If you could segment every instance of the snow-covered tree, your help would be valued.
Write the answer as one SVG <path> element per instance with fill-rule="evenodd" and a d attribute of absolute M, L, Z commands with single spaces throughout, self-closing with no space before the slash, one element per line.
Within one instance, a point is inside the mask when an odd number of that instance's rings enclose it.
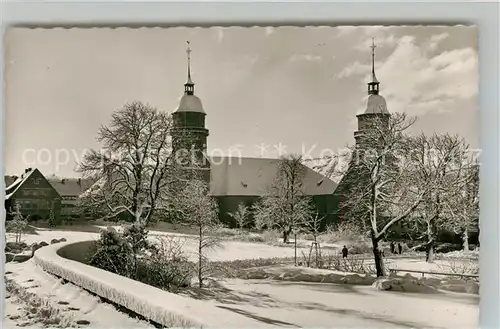
<path fill-rule="evenodd" d="M 234 219 L 239 229 L 242 229 L 248 224 L 250 213 L 249 209 L 245 204 L 241 203 L 238 206 L 237 210 L 233 212 L 229 212 L 228 215 Z"/>
<path fill-rule="evenodd" d="M 456 204 L 461 195 L 465 177 L 461 172 L 463 168 L 463 160 L 468 148 L 466 142 L 460 137 L 447 134 L 434 134 L 429 136 L 421 135 L 407 139 L 411 149 L 411 162 L 415 169 L 415 176 L 422 181 L 431 181 L 433 188 L 427 191 L 412 217 L 416 222 L 415 228 L 423 227 L 421 239 L 425 240 L 426 254 L 426 260 L 433 263 L 434 247 L 439 232 L 447 223 L 451 214 L 456 214 L 452 210 L 460 206 Z"/>
<path fill-rule="evenodd" d="M 53 202 L 51 202 L 50 205 L 48 221 L 49 226 L 54 226 L 58 224 L 59 223 L 58 219 L 55 214 L 55 203 Z"/>
<path fill-rule="evenodd" d="M 283 237 L 283 242 L 288 243 L 290 234 L 297 231 L 307 219 L 310 215 L 312 199 L 304 195 L 302 187 L 306 168 L 302 163 L 302 157 L 299 155 L 289 155 L 281 158 L 280 161 L 277 174 L 267 194 L 260 199 L 254 209 L 254 215 L 257 221 L 264 222 L 268 228 L 281 230 Z"/>
<path fill-rule="evenodd" d="M 12 220 L 8 221 L 6 224 L 6 231 L 15 233 L 15 241 L 16 243 L 20 243 L 22 238 L 22 234 L 26 228 L 28 224 L 28 216 L 24 216 L 22 215 L 20 205 L 17 203 L 15 203 L 11 214 L 12 216 Z"/>
<path fill-rule="evenodd" d="M 152 221 L 155 215 L 160 211 L 168 211 L 172 188 L 179 179 L 179 164 L 172 151 L 171 135 L 173 124 L 171 116 L 152 107 L 138 102 L 133 102 L 114 112 L 109 125 L 100 127 L 96 140 L 103 146 L 100 150 L 92 150 L 86 154 L 78 168 L 84 177 L 89 177 L 97 180 L 93 187 L 84 194 L 80 203 L 84 207 L 88 209 L 94 209 L 105 218 L 109 219 L 122 215 L 132 217 L 136 223 L 146 224 Z"/>
<path fill-rule="evenodd" d="M 317 239 L 320 233 L 321 227 L 321 225 L 323 221 L 326 217 L 326 215 L 320 216 L 319 212 L 315 211 L 311 208 L 309 215 L 306 219 L 302 224 L 302 231 L 311 235 L 314 243 L 317 243 Z"/>
<path fill-rule="evenodd" d="M 447 219 L 444 227 L 451 230 L 456 234 L 460 234 L 462 238 L 463 251 L 469 251 L 469 244 L 468 240 L 470 231 L 479 230 L 479 164 L 478 160 L 472 152 L 468 150 L 460 167 L 456 169 L 457 173 L 460 177 L 451 194 L 449 199 L 446 204 L 443 212 Z"/>
<path fill-rule="evenodd" d="M 218 208 L 215 198 L 208 194 L 209 188 L 206 183 L 200 180 L 192 180 L 185 183 L 182 193 L 176 196 L 174 210 L 179 214 L 182 224 L 197 228 L 198 237 L 197 264 L 196 269 L 199 287 L 202 288 L 206 280 L 211 274 L 213 270 L 206 254 L 211 249 L 218 247 L 220 240 L 216 234 L 217 230 L 220 226 L 218 215 Z"/>
<path fill-rule="evenodd" d="M 412 214 L 422 201 L 427 191 L 432 188 L 432 182 L 416 178 L 414 166 L 408 161 L 407 156 L 411 150 L 411 146 L 407 142 L 407 130 L 416 121 L 402 113 L 395 113 L 386 119 L 373 118 L 371 129 L 363 131 L 362 144 L 354 147 L 351 165 L 343 183 L 347 185 L 345 205 L 350 217 L 367 223 L 371 238 L 377 276 L 386 276 L 382 253 L 379 243 L 387 232 L 397 224 L 408 218 Z"/>

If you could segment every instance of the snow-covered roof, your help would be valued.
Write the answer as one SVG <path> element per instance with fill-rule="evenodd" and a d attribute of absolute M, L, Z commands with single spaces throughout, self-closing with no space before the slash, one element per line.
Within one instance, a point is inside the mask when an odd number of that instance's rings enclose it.
<path fill-rule="evenodd" d="M 194 95 L 185 94 L 180 98 L 178 109 L 177 107 L 176 112 L 192 112 L 205 113 L 200 98 Z"/>
<path fill-rule="evenodd" d="M 376 94 L 372 94 L 368 96 L 367 107 L 364 113 L 367 114 L 389 114 L 389 112 L 387 108 L 386 100 L 380 95 Z"/>
<path fill-rule="evenodd" d="M 78 196 L 91 187 L 94 181 L 89 179 L 69 178 L 48 178 L 49 183 L 51 184 L 61 197 L 70 196 Z"/>
<path fill-rule="evenodd" d="M 17 192 L 17 191 L 23 184 L 36 170 L 37 169 L 28 168 L 22 175 L 16 179 L 13 183 L 6 187 L 6 195 L 5 199 L 8 200 L 13 195 Z"/>
<path fill-rule="evenodd" d="M 222 157 L 210 157 L 211 167 L 211 177 L 210 186 L 211 194 L 215 196 L 263 196 L 268 192 L 278 172 L 280 159 L 226 157 Z M 336 182 L 305 165 L 306 170 L 303 182 L 303 193 L 309 196 L 333 194 L 337 186 Z M 79 196 L 84 197 L 97 190 L 103 185 L 106 179 L 102 178 L 92 185 L 93 186 Z"/>
<path fill-rule="evenodd" d="M 267 193 L 277 174 L 280 162 L 280 159 L 258 158 L 220 157 L 211 157 L 211 182 L 210 184 L 211 194 L 215 196 L 262 196 Z M 333 194 L 337 185 L 335 182 L 306 166 L 307 169 L 303 181 L 303 193 L 310 196 L 317 195 Z"/>

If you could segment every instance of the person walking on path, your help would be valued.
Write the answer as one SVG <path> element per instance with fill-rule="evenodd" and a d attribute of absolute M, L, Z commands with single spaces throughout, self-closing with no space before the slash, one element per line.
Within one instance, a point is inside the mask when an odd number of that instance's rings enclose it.
<path fill-rule="evenodd" d="M 402 247 L 400 243 L 398 243 L 398 249 L 400 256 L 402 253 Z"/>
<path fill-rule="evenodd" d="M 347 258 L 348 254 L 348 250 L 346 246 L 344 244 L 344 246 L 342 250 L 342 254 L 343 258 Z"/>

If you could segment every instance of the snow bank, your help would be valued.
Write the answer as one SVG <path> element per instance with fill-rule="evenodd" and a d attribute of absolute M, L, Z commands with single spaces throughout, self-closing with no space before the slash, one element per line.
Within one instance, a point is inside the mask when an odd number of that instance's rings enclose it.
<path fill-rule="evenodd" d="M 267 267 L 253 268 L 240 271 L 236 276 L 241 279 L 253 280 L 257 279 L 261 280 L 265 279 L 296 282 L 311 282 L 341 284 L 360 285 L 367 286 L 371 285 L 378 290 L 388 290 L 413 293 L 435 293 L 441 290 L 479 295 L 479 283 L 473 281 L 453 280 L 443 280 L 436 278 L 417 278 L 409 274 L 402 276 L 391 274 L 388 278 L 376 279 L 374 275 L 334 271 L 330 270 L 288 266 L 271 266 Z"/>
<path fill-rule="evenodd" d="M 375 277 L 370 275 L 362 275 L 355 273 L 342 272 L 320 269 L 289 266 L 276 266 L 272 267 L 260 268 L 242 271 L 238 276 L 239 278 L 248 279 L 268 279 L 285 281 L 300 282 L 332 283 L 337 284 L 370 285 L 375 281 Z"/>
<path fill-rule="evenodd" d="M 35 263 L 51 274 L 58 276 L 97 295 L 126 308 L 148 319 L 167 327 L 228 327 L 236 323 L 250 327 L 255 326 L 255 321 L 239 314 L 218 308 L 205 302 L 174 294 L 110 272 L 61 257 L 57 253 L 61 248 L 68 247 L 72 243 L 62 243 L 47 246 L 36 251 L 33 258 Z M 66 253 L 70 248 L 66 248 Z"/>

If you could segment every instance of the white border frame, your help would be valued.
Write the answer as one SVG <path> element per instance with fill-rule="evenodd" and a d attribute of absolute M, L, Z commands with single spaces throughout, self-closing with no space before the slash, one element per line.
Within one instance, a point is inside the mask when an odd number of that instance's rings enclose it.
<path fill-rule="evenodd" d="M 482 244 L 480 251 L 480 328 L 500 329 L 500 291 L 499 274 L 500 270 L 499 189 L 500 178 L 499 137 L 499 25 L 500 5 L 497 1 L 481 2 L 448 1 L 436 2 L 430 1 L 410 2 L 390 1 L 382 3 L 357 1 L 343 2 L 312 1 L 304 2 L 246 2 L 242 1 L 224 2 L 201 1 L 197 2 L 120 2 L 111 0 L 107 2 L 82 1 L 34 2 L 4 1 L 0 9 L 3 33 L 7 26 L 76 26 L 127 26 L 131 27 L 150 26 L 170 26 L 177 25 L 190 26 L 275 25 L 325 25 L 438 24 L 475 24 L 479 28 L 479 93 L 480 139 L 482 149 L 480 181 L 480 219 Z M 0 194 L 4 198 L 5 185 L 1 178 Z M 0 161 L 3 165 L 3 143 L 0 143 Z M 1 70 L 3 88 L 3 46 L 2 42 Z M 0 206 L 1 219 L 5 219 L 5 208 Z M 0 296 L 3 307 L 4 293 L 2 285 Z M 4 253 L 2 253 L 2 271 L 4 266 Z M 3 139 L 3 114 L 2 110 L 2 133 Z M 4 95 L 2 87 L 2 105 Z"/>

